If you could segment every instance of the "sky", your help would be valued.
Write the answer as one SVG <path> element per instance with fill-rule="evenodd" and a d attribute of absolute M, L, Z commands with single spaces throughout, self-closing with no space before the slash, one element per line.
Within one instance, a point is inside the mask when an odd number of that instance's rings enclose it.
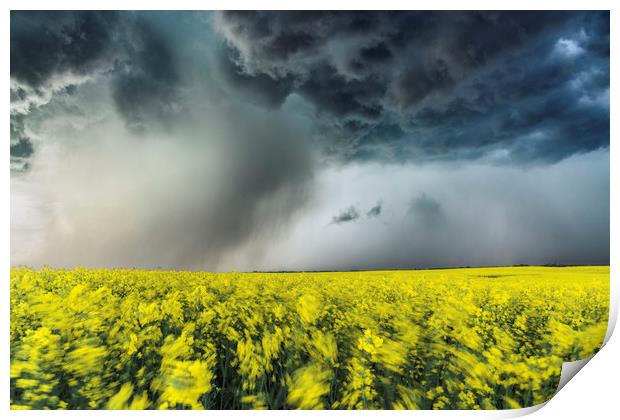
<path fill-rule="evenodd" d="M 67 267 L 126 267 L 221 271 L 394 269 L 529 264 L 609 264 L 610 215 L 609 12 L 420 12 L 11 12 L 10 60 L 11 264 L 16 265 Z"/>

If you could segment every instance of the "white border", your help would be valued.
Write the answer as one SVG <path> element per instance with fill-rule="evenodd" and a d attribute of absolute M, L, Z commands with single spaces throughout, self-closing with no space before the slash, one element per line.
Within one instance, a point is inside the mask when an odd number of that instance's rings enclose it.
<path fill-rule="evenodd" d="M 460 10 L 465 8 L 476 10 L 539 10 L 548 9 L 571 10 L 611 10 L 611 69 L 617 69 L 618 43 L 617 28 L 619 23 L 618 14 L 612 7 L 619 2 L 600 0 L 579 1 L 575 0 L 554 1 L 514 0 L 507 1 L 472 0 L 465 2 L 439 0 L 419 2 L 384 0 L 380 2 L 363 0 L 351 1 L 330 1 L 318 0 L 304 3 L 278 0 L 248 1 L 213 1 L 177 0 L 173 2 L 122 0 L 97 1 L 86 3 L 75 0 L 61 0 L 53 2 L 27 0 L 17 1 L 10 0 L 3 2 L 5 9 L 0 18 L 0 26 L 3 35 L 2 50 L 2 65 L 5 83 L 9 84 L 10 76 L 9 56 L 10 40 L 9 9 L 55 9 L 78 10 L 91 9 L 154 10 L 173 8 L 177 10 L 260 9 L 349 9 L 358 10 L 375 9 Z M 620 372 L 620 340 L 612 336 L 604 348 L 590 361 L 586 367 L 540 410 L 536 411 L 530 418 L 544 419 L 573 418 L 611 418 L 610 413 L 617 413 L 617 379 Z M 33 416 L 44 416 L 50 418 L 81 418 L 86 415 L 98 418 L 113 416 L 117 418 L 141 417 L 160 418 L 209 416 L 208 412 L 119 412 L 93 411 L 86 413 L 82 411 L 20 412 L 9 410 L 9 321 L 10 233 L 10 173 L 8 139 L 0 150 L 0 167 L 4 175 L 1 184 L 2 204 L 0 208 L 3 222 L 0 233 L 2 282 L 0 307 L 2 311 L 1 332 L 3 339 L 0 349 L 0 386 L 3 390 L 0 413 L 16 418 L 29 418 Z M 526 414 L 533 409 L 510 411 L 474 412 L 452 411 L 430 412 L 357 412 L 353 411 L 285 412 L 218 411 L 216 415 L 222 419 L 242 417 L 265 418 L 291 417 L 295 418 L 324 417 L 355 418 L 373 418 L 377 416 L 392 416 L 404 418 L 505 418 Z M 619 278 L 615 269 L 619 261 L 618 232 L 617 218 L 611 216 L 611 268 L 612 302 L 611 319 L 607 340 L 615 325 L 618 311 Z M 617 147 L 611 147 L 611 185 L 617 185 L 620 159 Z M 611 90 L 611 138 L 615 138 L 617 133 L 617 92 Z M 620 214 L 617 189 L 611 189 L 611 215 Z M 2 129 L 7 137 L 10 128 L 7 110 L 2 121 Z M 9 87 L 5 85 L 5 106 L 10 106 Z M 611 71 L 611 85 L 615 85 L 616 76 Z"/>

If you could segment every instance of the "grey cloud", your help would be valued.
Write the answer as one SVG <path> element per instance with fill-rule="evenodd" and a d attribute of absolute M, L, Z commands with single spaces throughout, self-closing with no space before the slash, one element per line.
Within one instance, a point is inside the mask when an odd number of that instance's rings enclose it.
<path fill-rule="evenodd" d="M 465 165 L 452 162 L 431 163 L 424 165 L 377 164 L 354 165 L 329 171 L 321 176 L 332 186 L 320 192 L 325 214 L 331 209 L 334 194 L 339 193 L 339 203 L 370 200 L 378 189 L 390 197 L 390 206 L 384 212 L 390 223 L 353 223 L 345 229 L 320 229 L 323 220 L 314 220 L 314 213 L 301 218 L 286 241 L 280 244 L 267 261 L 266 268 L 280 267 L 305 270 L 400 269 L 439 267 L 563 264 L 608 265 L 610 256 L 609 150 L 601 150 L 573 156 L 551 165 L 539 165 L 527 168 L 476 163 Z M 288 255 L 287 250 L 297 257 L 292 263 L 280 261 L 282 254 Z M 303 249 L 303 255 L 297 255 L 293 249 Z M 349 186 L 344 192 L 341 185 Z"/>
<path fill-rule="evenodd" d="M 213 109 L 206 115 L 197 111 L 182 126 L 158 133 L 157 140 L 131 131 L 113 114 L 104 121 L 68 130 L 60 125 L 63 143 L 55 144 L 56 153 L 45 147 L 34 156 L 33 167 L 24 179 L 37 188 L 33 194 L 45 237 L 38 248 L 20 240 L 20 235 L 12 235 L 12 263 L 45 264 L 56 266 L 86 266 L 204 269 L 242 269 L 249 259 L 259 259 L 266 241 L 275 240 L 313 195 L 314 152 L 307 149 L 305 129 L 274 116 L 251 112 L 242 107 L 231 106 L 225 109 Z M 48 131 L 49 139 L 57 137 L 59 133 Z M 90 142 L 79 142 L 87 134 Z M 46 165 L 38 165 L 39 160 L 44 160 Z"/>
<path fill-rule="evenodd" d="M 383 203 L 379 202 L 377 204 L 368 210 L 366 214 L 368 218 L 379 217 L 382 211 L 382 204 Z"/>
<path fill-rule="evenodd" d="M 358 220 L 360 216 L 359 212 L 354 206 L 350 206 L 350 207 L 342 211 L 337 215 L 332 218 L 332 223 L 337 224 L 352 222 Z"/>
<path fill-rule="evenodd" d="M 307 149 L 307 144 L 298 137 L 304 135 L 300 128 L 284 123 L 276 118 L 260 118 L 241 112 L 227 115 L 231 120 L 222 131 L 215 131 L 212 135 L 222 136 L 222 140 L 216 142 L 220 146 L 218 171 L 190 181 L 196 185 L 186 186 L 197 198 L 187 198 L 187 207 L 169 214 L 175 222 L 167 231 L 166 237 L 174 238 L 176 253 L 171 263 L 183 266 L 198 266 L 202 263 L 216 267 L 223 266 L 225 256 L 241 248 L 260 254 L 264 240 L 273 235 L 276 239 L 280 230 L 287 226 L 291 219 L 307 202 L 312 194 L 314 165 L 312 152 Z"/>
<path fill-rule="evenodd" d="M 413 218 L 427 226 L 435 225 L 442 218 L 442 206 L 438 201 L 430 197 L 425 192 L 412 199 L 409 207 L 408 212 Z"/>

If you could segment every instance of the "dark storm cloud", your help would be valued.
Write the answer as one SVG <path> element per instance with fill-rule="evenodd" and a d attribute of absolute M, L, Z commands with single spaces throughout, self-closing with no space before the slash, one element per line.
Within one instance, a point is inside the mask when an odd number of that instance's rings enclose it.
<path fill-rule="evenodd" d="M 216 26 L 235 53 L 224 57 L 234 62 L 237 75 L 241 68 L 247 78 L 269 78 L 270 86 L 280 79 L 283 83 L 273 104 L 281 103 L 287 92 L 299 94 L 314 105 L 320 122 L 331 128 L 326 135 L 326 150 L 345 159 L 419 161 L 445 159 L 470 159 L 487 156 L 515 162 L 554 161 L 609 145 L 609 14 L 604 12 L 223 12 L 217 16 Z"/>
<path fill-rule="evenodd" d="M 298 94 L 314 106 L 317 128 L 325 152 L 347 160 L 414 161 L 472 159 L 487 156 L 511 162 L 556 161 L 574 154 L 609 146 L 609 14 L 605 12 L 245 12 L 218 12 L 213 22 L 228 46 L 220 46 L 213 64 L 231 95 L 272 110 L 281 107 L 291 94 Z M 91 12 L 11 12 L 11 78 L 22 85 L 11 90 L 12 99 L 41 94 L 53 79 L 67 75 L 86 76 L 102 72 L 110 73 L 112 93 L 119 113 L 130 128 L 140 132 L 154 124 L 168 126 L 183 112 L 181 70 L 202 63 L 198 53 L 182 56 L 178 51 L 194 42 L 212 42 L 213 35 L 206 26 L 191 33 L 185 27 L 188 14 Z"/>
<path fill-rule="evenodd" d="M 354 206 L 350 206 L 350 207 L 342 211 L 337 215 L 332 218 L 332 223 L 337 224 L 352 222 L 358 220 L 360 216 L 359 212 Z"/>
<path fill-rule="evenodd" d="M 287 96 L 292 92 L 292 79 L 275 79 L 268 74 L 248 75 L 244 72 L 234 60 L 226 55 L 233 53 L 221 49 L 219 52 L 220 58 L 218 61 L 218 67 L 219 73 L 228 85 L 233 89 L 235 93 L 243 95 L 250 102 L 270 108 L 276 108 L 282 105 Z"/>
<path fill-rule="evenodd" d="M 173 46 L 169 44 L 167 37 L 152 25 L 140 19 L 133 26 L 132 41 L 130 45 L 130 59 L 122 63 L 117 64 L 112 88 L 113 96 L 119 112 L 126 120 L 130 128 L 141 132 L 154 121 L 167 123 L 180 111 L 176 97 L 176 87 L 179 82 L 178 61 L 173 52 Z"/>
<path fill-rule="evenodd" d="M 33 152 L 33 148 L 32 144 L 28 138 L 22 137 L 17 140 L 17 142 L 12 144 L 11 143 L 10 152 L 11 157 L 24 158 L 31 156 Z"/>
<path fill-rule="evenodd" d="M 150 15 L 101 11 L 65 12 L 33 12 L 25 11 L 11 13 L 11 79 L 22 85 L 11 90 L 12 100 L 28 100 L 28 96 L 48 96 L 60 90 L 75 89 L 75 85 L 61 81 L 60 86 L 50 87 L 58 78 L 95 75 L 105 73 L 112 75 L 112 94 L 119 112 L 132 130 L 143 131 L 151 122 L 166 124 L 180 112 L 176 88 L 179 82 L 178 66 L 180 59 L 174 55 L 175 46 L 170 44 L 172 38 Z"/>
<path fill-rule="evenodd" d="M 117 12 L 49 12 L 30 12 L 12 11 L 10 20 L 11 32 L 10 65 L 11 77 L 34 87 L 42 86 L 52 76 L 66 72 L 86 74 L 99 69 L 103 62 L 109 62 L 116 54 L 118 44 L 122 41 L 114 36 L 120 19 Z"/>
<path fill-rule="evenodd" d="M 33 120 L 32 116 L 53 99 L 55 95 L 72 94 L 76 88 L 75 81 L 111 69 L 116 60 L 122 58 L 125 48 L 120 15 L 116 12 L 26 11 L 11 11 L 10 27 L 11 123 L 11 171 L 20 171 L 29 167 L 28 163 L 35 149 L 29 136 L 25 134 L 28 124 Z"/>
<path fill-rule="evenodd" d="M 382 204 L 383 203 L 379 202 L 377 204 L 367 211 L 366 215 L 370 218 L 375 217 L 379 217 L 381 213 L 382 209 Z"/>

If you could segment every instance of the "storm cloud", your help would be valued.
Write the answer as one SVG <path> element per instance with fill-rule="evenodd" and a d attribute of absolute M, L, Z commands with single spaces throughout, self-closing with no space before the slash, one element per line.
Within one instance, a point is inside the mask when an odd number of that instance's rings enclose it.
<path fill-rule="evenodd" d="M 609 185 L 609 12 L 11 12 L 11 14 L 11 257 L 14 264 L 160 267 L 223 270 L 258 269 L 387 268 L 484 264 L 608 262 L 609 192 L 600 186 Z M 481 246 L 476 256 L 470 240 Z"/>
<path fill-rule="evenodd" d="M 11 77 L 32 87 L 38 87 L 45 84 L 53 77 L 67 73 L 78 74 L 89 74 L 109 65 L 123 48 L 118 45 L 123 42 L 118 37 L 119 12 L 91 12 L 83 11 L 81 12 L 11 12 Z"/>
<path fill-rule="evenodd" d="M 608 98 L 609 92 L 609 13 L 553 12 L 286 12 L 238 12 L 218 13 L 216 20 L 218 29 L 226 38 L 234 53 L 227 57 L 249 77 L 268 77 L 272 80 L 285 80 L 281 86 L 287 91 L 301 95 L 313 104 L 322 121 L 330 130 L 329 142 L 339 141 L 339 146 L 328 149 L 345 160 L 417 161 L 465 159 L 492 156 L 503 161 L 527 162 L 532 160 L 557 161 L 573 154 L 595 150 L 608 144 L 609 132 Z"/>

